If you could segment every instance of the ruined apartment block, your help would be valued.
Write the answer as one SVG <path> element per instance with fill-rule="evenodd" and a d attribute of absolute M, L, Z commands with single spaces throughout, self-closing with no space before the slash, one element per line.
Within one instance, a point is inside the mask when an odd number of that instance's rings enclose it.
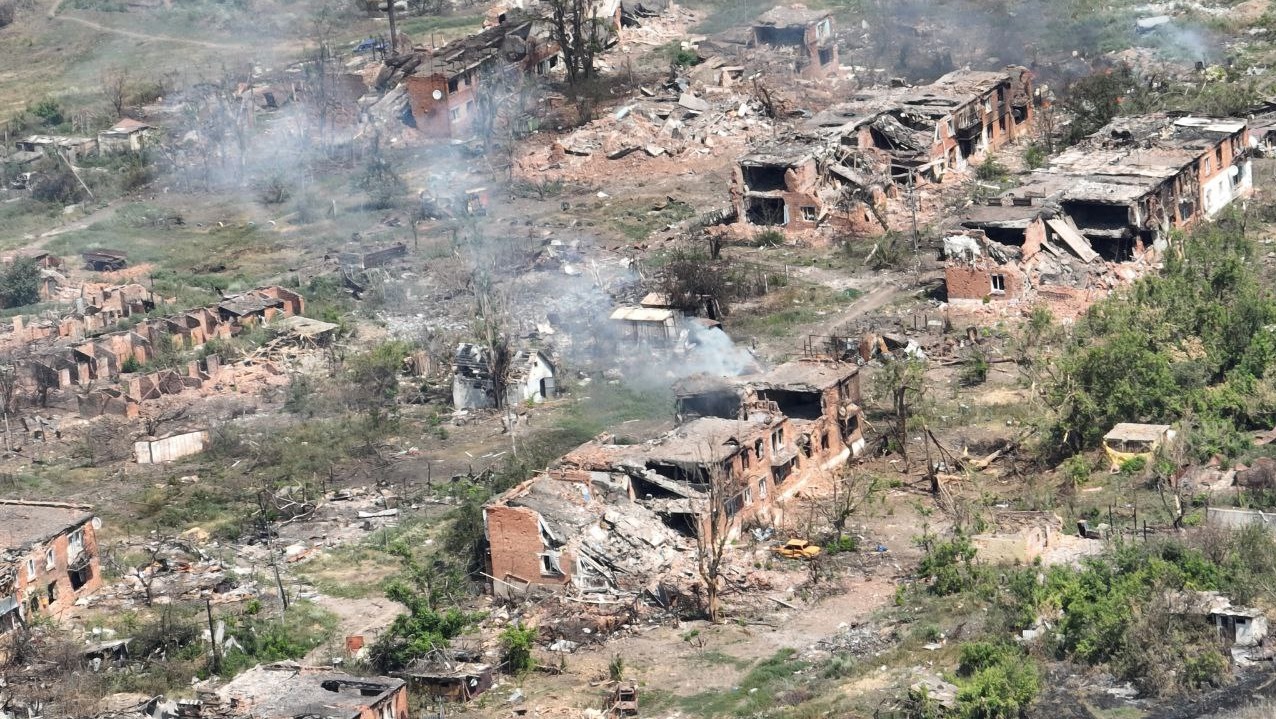
<path fill-rule="evenodd" d="M 801 5 L 774 8 L 758 17 L 751 26 L 751 45 L 794 48 L 799 52 L 793 69 L 797 75 L 814 79 L 837 76 L 840 68 L 837 46 L 833 32 L 833 20 L 830 11 L 810 10 Z"/>
<path fill-rule="evenodd" d="M 604 434 L 567 454 L 549 471 L 518 486 L 484 507 L 489 567 L 496 593 L 506 593 L 535 586 L 593 591 L 630 590 L 624 582 L 659 575 L 676 557 L 676 548 L 702 531 L 712 487 L 719 488 L 732 535 L 749 525 L 770 526 L 783 522 L 784 503 L 816 477 L 832 471 L 863 449 L 858 366 L 828 362 L 792 362 L 758 375 L 726 379 L 704 378 L 678 387 L 679 410 L 686 423 L 655 439 L 639 443 Z M 642 538 L 641 552 L 630 546 L 633 537 Z"/>
<path fill-rule="evenodd" d="M 1024 135 L 1033 122 L 1031 75 L 1025 68 L 1014 67 L 998 72 L 957 70 L 924 87 L 862 89 L 850 100 L 817 114 L 799 131 L 780 140 L 767 140 L 739 160 L 732 179 L 731 196 L 736 215 L 745 224 L 808 230 L 830 223 L 854 226 L 881 225 L 882 219 L 871 209 L 905 186 L 942 181 L 948 170 L 965 170 L 971 160 L 978 160 Z"/>
<path fill-rule="evenodd" d="M 411 124 L 428 137 L 443 139 L 465 138 L 471 135 L 480 114 L 479 86 L 507 73 L 546 74 L 559 66 L 559 49 L 549 38 L 549 31 L 544 22 L 517 11 L 509 11 L 503 23 L 436 49 L 418 51 L 405 68 L 404 85 L 407 93 Z"/>
<path fill-rule="evenodd" d="M 0 655 L 4 651 L 3 636 L 39 616 L 57 617 L 74 605 L 77 600 L 96 591 L 102 582 L 95 533 L 95 519 L 88 507 L 58 503 L 0 499 Z"/>
<path fill-rule="evenodd" d="M 1245 120 L 1155 116 L 1120 118 L 1054 159 L 1047 167 L 1032 172 L 1021 185 L 966 213 L 960 223 L 965 232 L 946 239 L 946 284 L 950 301 L 1019 299 L 1031 293 L 1050 299 L 1091 299 L 1121 283 L 1132 280 L 1153 264 L 1164 250 L 1171 230 L 1183 229 L 1213 217 L 1235 200 L 1252 193 L 1251 141 Z"/>

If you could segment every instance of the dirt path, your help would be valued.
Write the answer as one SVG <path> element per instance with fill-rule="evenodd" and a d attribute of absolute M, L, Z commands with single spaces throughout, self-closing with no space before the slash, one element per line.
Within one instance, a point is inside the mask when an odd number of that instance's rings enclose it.
<path fill-rule="evenodd" d="M 215 49 L 238 50 L 249 49 L 248 45 L 220 43 L 169 36 L 144 33 L 116 28 L 83 18 L 67 15 L 57 15 L 63 0 L 55 0 L 48 12 L 48 18 L 70 21 L 102 32 L 106 32 L 136 39 L 168 42 Z"/>

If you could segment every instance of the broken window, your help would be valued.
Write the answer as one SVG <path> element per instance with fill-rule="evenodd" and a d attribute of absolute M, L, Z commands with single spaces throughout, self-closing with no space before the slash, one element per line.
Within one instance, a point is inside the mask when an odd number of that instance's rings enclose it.
<path fill-rule="evenodd" d="M 84 533 L 83 529 L 77 529 L 68 536 L 68 557 L 74 558 L 82 552 L 84 547 L 83 542 Z"/>
<path fill-rule="evenodd" d="M 784 449 L 784 439 L 783 428 L 779 428 L 771 434 L 772 455 L 779 454 Z"/>
<path fill-rule="evenodd" d="M 755 456 L 760 460 L 763 456 L 763 446 L 764 444 L 762 440 L 758 439 L 755 443 L 754 448 Z"/>
<path fill-rule="evenodd" d="M 1212 173 L 1211 158 L 1205 157 L 1203 161 L 1203 174 L 1207 176 Z"/>
<path fill-rule="evenodd" d="M 747 197 L 746 202 L 746 219 L 750 224 L 772 226 L 782 226 L 788 223 L 787 210 L 783 198 L 755 197 Z"/>
<path fill-rule="evenodd" d="M 772 472 L 774 485 L 778 487 L 782 485 L 785 480 L 791 475 L 793 467 L 793 461 L 789 461 L 773 468 Z"/>
<path fill-rule="evenodd" d="M 753 500 L 752 489 L 746 486 L 742 494 L 744 506 L 750 506 L 753 504 Z"/>
<path fill-rule="evenodd" d="M 472 100 L 466 102 L 465 107 L 465 114 L 469 115 L 473 113 L 474 103 Z"/>
<path fill-rule="evenodd" d="M 803 221 L 814 222 L 818 220 L 817 208 L 813 206 L 802 206 L 800 209 Z"/>
<path fill-rule="evenodd" d="M 993 274 L 990 276 L 991 282 L 991 292 L 994 294 L 1005 294 L 1005 276 L 1001 274 Z"/>
<path fill-rule="evenodd" d="M 57 581 L 48 583 L 47 588 L 46 587 L 48 604 L 52 605 L 57 601 L 58 595 Z"/>
<path fill-rule="evenodd" d="M 460 108 L 454 108 L 450 110 L 449 116 L 451 120 L 454 121 L 458 120 L 460 116 Z"/>
<path fill-rule="evenodd" d="M 801 26 L 787 27 L 760 26 L 762 25 L 754 27 L 755 41 L 760 44 L 791 46 L 801 46 L 805 44 L 806 28 Z"/>
<path fill-rule="evenodd" d="M 823 413 L 821 393 L 812 391 L 780 390 L 766 390 L 757 392 L 760 399 L 775 402 L 781 413 L 790 418 L 812 420 L 820 418 Z"/>
<path fill-rule="evenodd" d="M 36 571 L 36 563 L 34 558 L 28 558 L 26 562 L 26 575 L 28 583 L 35 581 Z"/>
<path fill-rule="evenodd" d="M 833 51 L 831 47 L 823 47 L 818 49 L 818 60 L 820 65 L 823 66 L 827 65 L 833 61 Z"/>
<path fill-rule="evenodd" d="M 1215 148 L 1215 162 L 1217 166 L 1221 169 L 1223 165 L 1223 148 L 1221 144 Z"/>
<path fill-rule="evenodd" d="M 0 636 L 18 628 L 21 624 L 21 619 L 19 607 L 15 603 L 10 610 L 0 615 Z"/>
<path fill-rule="evenodd" d="M 563 575 L 559 561 L 559 555 L 555 552 L 547 552 L 539 555 L 541 562 L 541 572 L 542 576 L 556 577 Z"/>
<path fill-rule="evenodd" d="M 766 499 L 768 491 L 766 480 L 765 478 L 760 478 L 757 483 L 758 490 L 758 494 L 760 499 Z"/>
<path fill-rule="evenodd" d="M 52 570 L 56 565 L 55 554 L 53 548 L 48 548 L 45 552 L 45 566 L 46 570 Z"/>
<path fill-rule="evenodd" d="M 843 425 L 844 431 L 844 438 L 848 439 L 854 436 L 859 430 L 859 414 L 851 414 L 847 419 Z"/>
<path fill-rule="evenodd" d="M 734 517 L 743 509 L 744 505 L 743 494 L 738 494 L 728 499 L 724 504 L 724 508 L 728 517 Z"/>
<path fill-rule="evenodd" d="M 449 93 L 454 93 L 458 91 L 461 80 L 461 78 L 459 75 L 448 80 L 448 89 Z"/>
<path fill-rule="evenodd" d="M 742 165 L 743 179 L 748 190 L 761 192 L 785 189 L 786 185 L 785 179 L 786 167 L 775 165 Z"/>

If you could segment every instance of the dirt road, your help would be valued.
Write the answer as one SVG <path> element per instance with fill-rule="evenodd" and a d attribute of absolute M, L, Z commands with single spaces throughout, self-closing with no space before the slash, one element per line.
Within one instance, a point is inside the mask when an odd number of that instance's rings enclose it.
<path fill-rule="evenodd" d="M 58 14 L 62 0 L 55 0 L 48 13 L 49 18 L 73 22 L 92 29 L 135 39 L 165 42 L 216 49 L 237 50 L 245 50 L 250 48 L 246 45 L 221 43 L 162 35 L 137 32 L 113 27 L 75 16 Z"/>

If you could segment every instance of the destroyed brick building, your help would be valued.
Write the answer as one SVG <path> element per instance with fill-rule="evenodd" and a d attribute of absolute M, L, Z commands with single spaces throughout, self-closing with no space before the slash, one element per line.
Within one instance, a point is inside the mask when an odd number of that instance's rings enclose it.
<path fill-rule="evenodd" d="M 801 5 L 775 7 L 756 18 L 751 27 L 752 44 L 760 45 L 797 48 L 799 52 L 794 69 L 796 74 L 808 77 L 817 78 L 837 75 L 839 71 L 839 56 L 833 30 L 833 20 L 831 12 L 826 10 L 811 10 Z"/>
<path fill-rule="evenodd" d="M 205 688 L 198 690 L 199 702 L 191 704 L 184 716 L 232 719 L 292 719 L 298 717 L 323 717 L 327 719 L 405 719 L 409 716 L 408 695 L 405 681 L 397 678 L 370 676 L 355 676 L 326 667 L 303 666 L 289 661 L 257 666 L 239 675 L 223 686 L 214 690 Z"/>
<path fill-rule="evenodd" d="M 550 358 L 540 350 L 528 349 L 516 351 L 507 360 L 495 361 L 493 353 L 489 348 L 469 343 L 461 343 L 453 355 L 453 404 L 458 409 L 479 409 L 516 406 L 526 402 L 541 403 L 556 396 L 556 368 Z M 498 393 L 503 393 L 502 401 L 498 402 Z"/>
<path fill-rule="evenodd" d="M 129 373 L 118 386 L 102 385 L 102 381 L 115 382 L 131 368 L 143 368 L 167 349 L 195 349 L 216 338 L 226 339 L 246 329 L 275 318 L 293 316 L 304 311 L 304 300 L 299 294 L 282 287 L 264 287 L 229 296 L 217 303 L 166 317 L 147 319 L 126 330 L 94 334 L 91 329 L 102 325 L 92 314 L 72 315 L 57 323 L 56 334 L 46 328 L 33 333 L 20 316 L 14 320 L 12 335 L 30 337 L 26 353 L 14 360 L 21 383 L 45 396 L 53 390 L 78 388 L 84 392 L 77 395 L 78 411 L 87 418 L 105 413 L 136 417 L 139 403 L 167 394 L 175 394 L 217 376 L 221 365 L 215 354 L 181 368 Z M 124 287 L 107 292 L 106 306 L 132 307 L 135 302 L 143 306 L 154 298 Z"/>
<path fill-rule="evenodd" d="M 510 11 L 502 23 L 471 36 L 457 40 L 437 49 L 420 50 L 404 60 L 402 65 L 411 123 L 426 136 L 439 139 L 468 138 L 472 133 L 483 109 L 482 84 L 493 85 L 510 72 L 543 75 L 559 66 L 559 49 L 550 38 L 545 22 L 518 11 Z"/>
<path fill-rule="evenodd" d="M 499 594 L 534 586 L 573 587 L 581 591 L 639 591 L 632 583 L 650 583 L 667 570 L 684 542 L 701 532 L 712 496 L 720 499 L 732 535 L 748 525 L 769 526 L 783 523 L 785 502 L 818 476 L 834 470 L 863 448 L 857 366 L 827 362 L 792 362 L 759 375 L 722 380 L 703 378 L 679 388 L 679 405 L 687 422 L 653 440 L 637 442 L 605 433 L 562 457 L 550 470 L 506 492 L 484 507 L 489 569 Z"/>
<path fill-rule="evenodd" d="M 1214 216 L 1233 201 L 1252 192 L 1251 144 L 1245 120 L 1153 115 L 1118 119 L 1052 160 L 1047 167 L 1032 171 L 1020 185 L 966 212 L 959 222 L 969 239 L 947 244 L 946 282 L 949 300 L 1017 299 L 1031 291 L 1047 297 L 1077 297 L 1109 289 L 1146 271 L 1164 251 L 1171 230 L 1182 229 Z"/>
<path fill-rule="evenodd" d="M 96 591 L 102 582 L 95 531 L 95 519 L 88 507 L 58 503 L 0 499 L 0 637 L 39 616 L 59 617 L 79 599 Z"/>
<path fill-rule="evenodd" d="M 99 133 L 97 138 L 99 150 L 104 153 L 110 153 L 141 152 L 155 128 L 147 123 L 129 118 L 121 118 L 115 125 Z"/>
<path fill-rule="evenodd" d="M 949 170 L 959 171 L 1026 134 L 1033 121 L 1031 74 L 1024 68 L 1014 67 L 998 72 L 956 70 L 923 87 L 862 88 L 849 100 L 819 113 L 799 129 L 782 138 L 762 141 L 738 161 L 733 177 L 730 196 L 740 222 L 799 230 L 812 229 L 828 222 L 836 224 L 884 223 L 875 207 L 902 187 L 928 182 L 941 182 Z"/>

